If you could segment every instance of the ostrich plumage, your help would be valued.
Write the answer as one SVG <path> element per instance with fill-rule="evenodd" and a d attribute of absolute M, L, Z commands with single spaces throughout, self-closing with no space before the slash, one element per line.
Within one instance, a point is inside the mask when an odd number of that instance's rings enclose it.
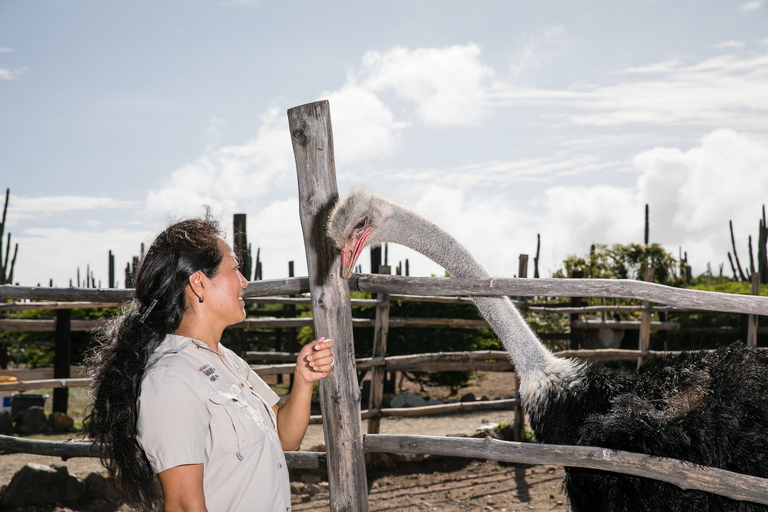
<path fill-rule="evenodd" d="M 472 297 L 480 312 L 492 327 L 508 353 L 521 380 L 520 395 L 537 440 L 544 443 L 595 446 L 676 458 L 704 466 L 716 467 L 753 476 L 768 477 L 768 355 L 738 343 L 713 351 L 650 359 L 637 373 L 614 371 L 586 362 L 555 357 L 539 340 L 507 297 Z M 349 278 L 364 246 L 391 242 L 407 246 L 427 256 L 456 277 L 491 277 L 488 271 L 454 238 L 430 221 L 393 202 L 362 188 L 337 203 L 329 218 L 328 233 L 341 252 L 343 277 Z M 567 468 L 563 484 L 573 512 L 598 511 L 766 511 L 768 507 L 734 500 L 710 493 L 683 490 L 671 484 L 638 477 L 581 468 Z"/>

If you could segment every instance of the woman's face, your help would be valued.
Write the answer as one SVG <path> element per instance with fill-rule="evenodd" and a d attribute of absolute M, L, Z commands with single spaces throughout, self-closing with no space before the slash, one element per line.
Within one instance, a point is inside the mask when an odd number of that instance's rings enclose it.
<path fill-rule="evenodd" d="M 205 300 L 207 308 L 211 311 L 215 311 L 216 317 L 221 319 L 227 326 L 241 322 L 245 319 L 245 304 L 243 300 L 244 289 L 248 283 L 238 269 L 238 262 L 232 249 L 224 240 L 219 240 L 219 248 L 224 256 L 219 266 L 217 275 L 209 280 L 209 286 L 205 293 Z"/>

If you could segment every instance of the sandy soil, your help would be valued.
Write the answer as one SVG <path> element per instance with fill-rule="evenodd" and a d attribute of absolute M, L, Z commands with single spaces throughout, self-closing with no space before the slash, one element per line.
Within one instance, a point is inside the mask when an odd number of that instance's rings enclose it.
<path fill-rule="evenodd" d="M 440 510 L 444 512 L 475 510 L 522 511 L 568 510 L 565 498 L 560 486 L 564 468 L 551 466 L 508 465 L 481 460 L 427 457 L 421 462 L 398 462 L 394 468 L 379 467 L 368 471 L 369 505 L 371 511 L 402 511 Z M 431 435 L 474 434 L 483 423 L 511 422 L 512 411 L 486 411 L 453 415 L 407 418 L 384 418 L 381 422 L 381 434 L 414 434 Z M 317 511 L 329 509 L 328 486 L 323 476 L 307 472 L 292 472 L 293 508 L 297 511 Z M 512 375 L 495 373 L 462 391 L 495 398 L 510 397 L 513 389 Z M 0 485 L 7 485 L 13 475 L 27 462 L 49 464 L 60 461 L 56 458 L 22 454 L 0 454 Z M 55 506 L 35 508 L 33 512 L 44 511 L 66 512 L 71 511 L 89 512 L 126 511 L 131 509 L 103 502 L 95 503 L 68 503 L 65 508 Z M 92 471 L 99 471 L 101 467 L 98 461 L 93 459 L 72 459 L 66 462 L 70 472 L 85 477 Z M 310 425 L 301 449 L 306 450 L 324 442 L 322 425 Z M 416 385 L 405 382 L 402 389 L 418 392 Z M 433 397 L 446 390 L 427 390 Z M 368 429 L 364 421 L 363 432 Z"/>

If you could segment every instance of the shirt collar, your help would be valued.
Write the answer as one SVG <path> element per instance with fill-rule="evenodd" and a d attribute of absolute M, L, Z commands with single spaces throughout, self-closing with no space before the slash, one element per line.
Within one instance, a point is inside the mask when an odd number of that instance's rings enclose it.
<path fill-rule="evenodd" d="M 182 351 L 190 345 L 193 345 L 199 348 L 208 350 L 215 353 L 215 351 L 202 342 L 185 336 L 172 334 L 168 334 L 163 342 L 157 347 L 156 352 L 171 353 L 177 353 Z"/>

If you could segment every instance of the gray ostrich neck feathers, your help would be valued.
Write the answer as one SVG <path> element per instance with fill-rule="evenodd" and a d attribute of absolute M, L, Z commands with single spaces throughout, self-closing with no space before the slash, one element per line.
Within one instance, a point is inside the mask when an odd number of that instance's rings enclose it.
<path fill-rule="evenodd" d="M 357 190 L 337 206 L 330 223 L 331 235 L 338 243 L 339 233 L 334 234 L 334 222 L 338 211 L 347 208 L 357 213 L 347 212 L 346 224 L 355 223 L 351 218 L 369 214 L 372 231 L 368 242 L 371 246 L 387 242 L 398 243 L 420 252 L 446 269 L 452 276 L 486 278 L 492 276 L 474 257 L 471 253 L 443 229 L 413 212 L 388 200 L 366 191 Z M 535 401 L 542 396 L 542 391 L 569 388 L 579 379 L 579 364 L 554 357 L 539 341 L 515 307 L 507 297 L 472 297 L 482 315 L 495 331 L 510 356 L 522 381 L 521 394 L 524 399 Z M 358 209 L 352 207 L 357 202 Z"/>

